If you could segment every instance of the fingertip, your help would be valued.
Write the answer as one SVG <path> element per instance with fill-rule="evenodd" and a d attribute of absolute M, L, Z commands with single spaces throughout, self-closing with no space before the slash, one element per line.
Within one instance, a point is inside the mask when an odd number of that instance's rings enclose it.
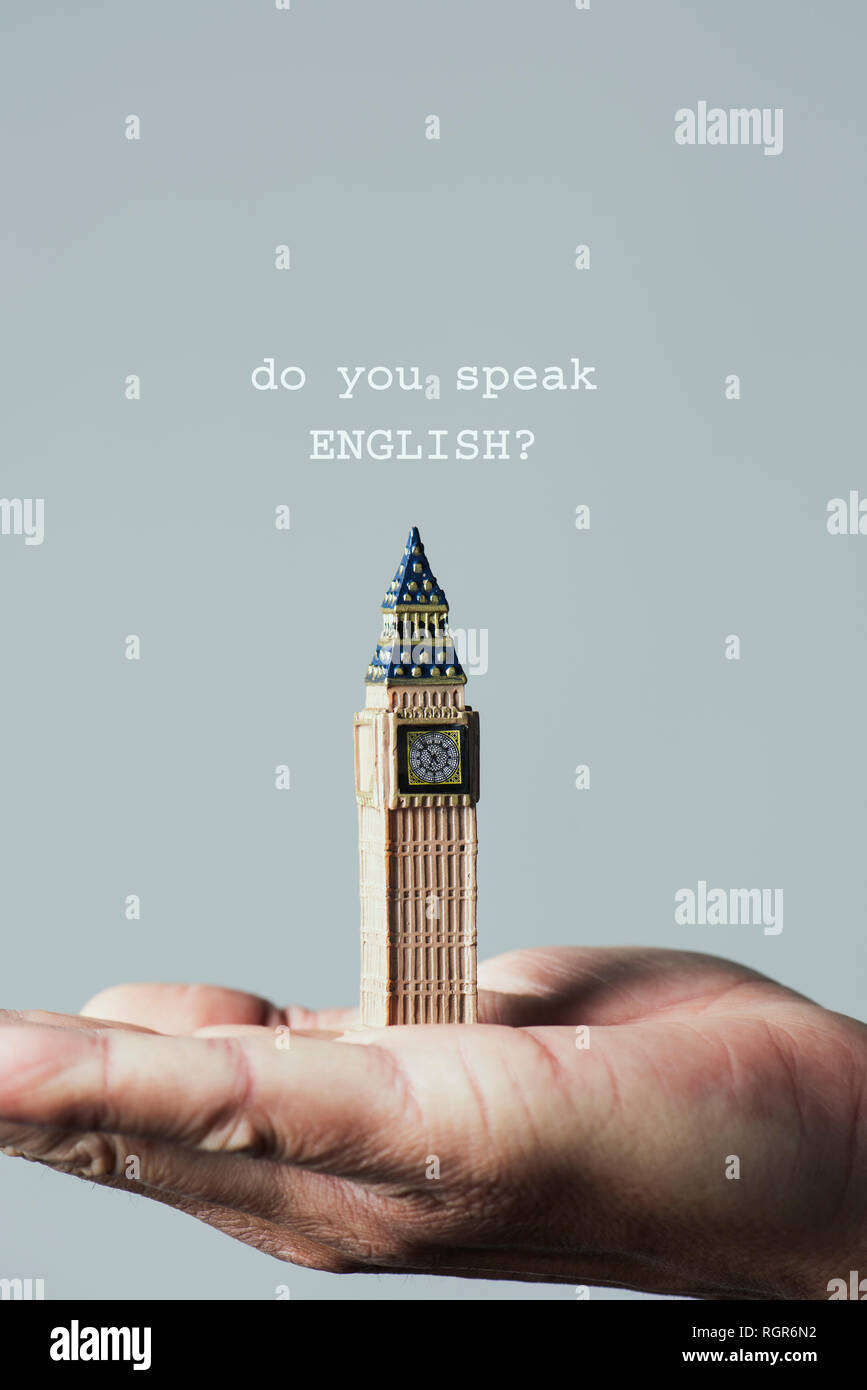
<path fill-rule="evenodd" d="M 128 992 L 136 987 L 124 984 L 105 988 L 91 997 L 79 1010 L 79 1016 L 94 1019 L 118 1022 L 130 1022 L 128 1003 Z"/>

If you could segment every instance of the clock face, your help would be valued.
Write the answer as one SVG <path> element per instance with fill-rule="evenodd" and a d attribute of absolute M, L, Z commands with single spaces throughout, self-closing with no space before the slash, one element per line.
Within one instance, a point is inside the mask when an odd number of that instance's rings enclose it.
<path fill-rule="evenodd" d="M 410 731 L 407 741 L 407 759 L 410 785 L 429 785 L 458 784 L 462 782 L 460 736 L 457 730 Z"/>

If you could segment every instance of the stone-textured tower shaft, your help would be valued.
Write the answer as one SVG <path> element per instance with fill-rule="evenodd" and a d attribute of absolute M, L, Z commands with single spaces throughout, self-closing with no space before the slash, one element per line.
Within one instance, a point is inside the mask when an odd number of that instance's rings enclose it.
<path fill-rule="evenodd" d="M 371 1025 L 476 1021 L 476 802 L 478 798 L 478 716 L 464 703 L 464 676 L 448 636 L 446 600 L 427 564 L 417 530 L 412 529 L 401 566 L 383 604 L 383 631 L 368 673 L 366 707 L 355 716 L 357 801 L 359 805 L 362 953 L 362 1022 Z"/>

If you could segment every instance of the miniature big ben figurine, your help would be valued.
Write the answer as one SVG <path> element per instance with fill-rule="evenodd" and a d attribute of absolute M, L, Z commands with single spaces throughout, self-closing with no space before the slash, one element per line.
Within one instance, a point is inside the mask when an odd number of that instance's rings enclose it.
<path fill-rule="evenodd" d="M 355 715 L 356 794 L 359 810 L 362 963 L 361 1020 L 367 1026 L 420 1023 L 472 1023 L 476 1021 L 476 804 L 479 792 L 478 715 L 464 703 L 465 678 L 449 632 L 447 599 L 431 570 L 417 528 L 412 529 L 396 574 L 382 602 L 382 633 L 367 672 L 365 708 Z"/>

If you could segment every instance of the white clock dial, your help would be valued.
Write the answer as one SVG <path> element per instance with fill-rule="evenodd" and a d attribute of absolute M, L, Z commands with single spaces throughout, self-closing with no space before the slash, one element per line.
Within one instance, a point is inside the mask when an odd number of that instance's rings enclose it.
<path fill-rule="evenodd" d="M 418 782 L 435 784 L 453 781 L 457 773 L 460 762 L 459 746 L 454 738 L 440 731 L 421 732 L 411 741 L 408 758 L 409 766 L 413 776 Z"/>

